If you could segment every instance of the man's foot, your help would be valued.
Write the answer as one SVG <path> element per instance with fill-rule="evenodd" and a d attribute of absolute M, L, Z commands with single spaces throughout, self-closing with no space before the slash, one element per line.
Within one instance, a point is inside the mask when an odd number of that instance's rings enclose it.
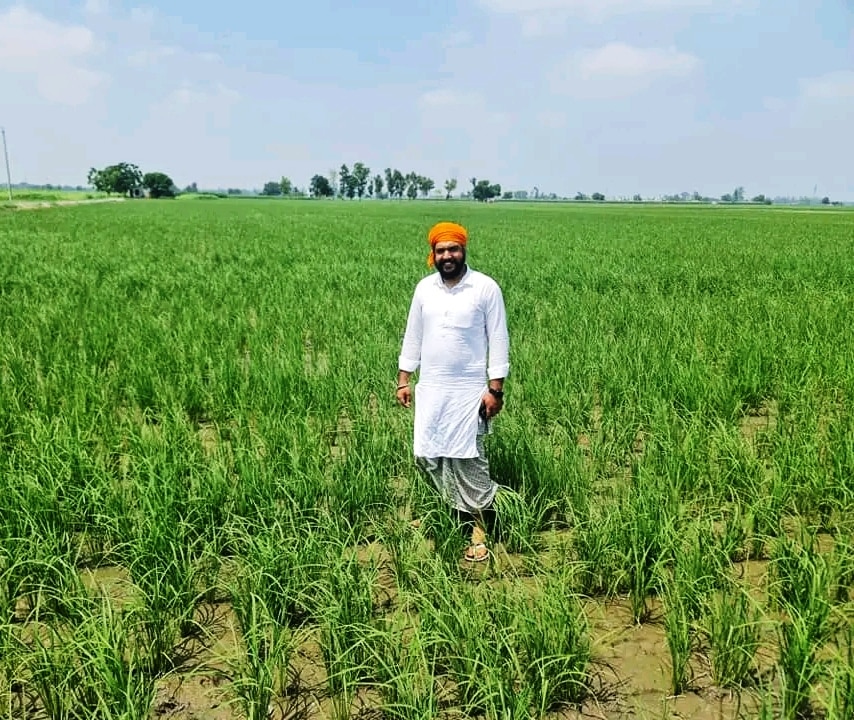
<path fill-rule="evenodd" d="M 481 543 L 476 543 L 468 547 L 464 555 L 464 560 L 468 562 L 482 562 L 488 559 L 489 555 L 489 550 L 485 544 Z"/>

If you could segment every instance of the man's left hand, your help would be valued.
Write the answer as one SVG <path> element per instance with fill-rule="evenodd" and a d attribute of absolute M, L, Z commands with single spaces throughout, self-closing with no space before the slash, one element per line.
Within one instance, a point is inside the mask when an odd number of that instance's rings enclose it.
<path fill-rule="evenodd" d="M 490 419 L 494 417 L 500 412 L 503 407 L 503 399 L 498 398 L 486 391 L 482 399 L 482 403 L 485 413 L 487 419 Z"/>

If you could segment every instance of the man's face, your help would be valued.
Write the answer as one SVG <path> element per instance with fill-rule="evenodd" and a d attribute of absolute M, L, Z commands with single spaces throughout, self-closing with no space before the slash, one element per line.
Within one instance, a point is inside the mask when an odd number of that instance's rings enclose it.
<path fill-rule="evenodd" d="M 437 243 L 434 247 L 434 263 L 443 280 L 455 279 L 461 275 L 465 266 L 465 248 L 457 242 L 449 241 Z"/>

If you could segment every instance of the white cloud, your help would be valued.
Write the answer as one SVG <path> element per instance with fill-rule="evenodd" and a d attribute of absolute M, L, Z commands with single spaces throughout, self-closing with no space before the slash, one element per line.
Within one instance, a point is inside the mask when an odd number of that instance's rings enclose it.
<path fill-rule="evenodd" d="M 669 10 L 688 10 L 705 9 L 720 10 L 747 4 L 740 0 L 478 0 L 482 7 L 499 13 L 528 15 L 543 12 L 559 12 L 568 14 L 599 17 L 609 15 Z"/>
<path fill-rule="evenodd" d="M 844 70 L 832 72 L 816 77 L 801 80 L 800 85 L 802 97 L 813 100 L 829 101 L 854 98 L 854 71 Z"/>
<path fill-rule="evenodd" d="M 633 78 L 655 76 L 684 76 L 693 72 L 700 65 L 697 56 L 678 51 L 674 48 L 641 48 L 618 42 L 614 42 L 597 49 L 582 53 L 579 64 L 580 75 L 586 79 L 602 76 Z"/>
<path fill-rule="evenodd" d="M 88 62 L 99 50 L 95 36 L 89 28 L 78 25 L 64 25 L 48 19 L 42 15 L 22 6 L 14 6 L 0 14 L 0 73 L 9 73 L 31 79 L 40 95 L 50 102 L 67 105 L 79 105 L 85 103 L 96 89 L 107 80 L 107 76 L 88 67 Z"/>
<path fill-rule="evenodd" d="M 756 6 L 759 0 L 477 0 L 481 7 L 493 13 L 514 17 L 518 21 L 522 35 L 528 37 L 539 37 L 563 34 L 571 18 L 579 18 L 591 22 L 600 23 L 617 16 L 658 13 L 708 13 L 723 14 L 743 11 Z"/>
<path fill-rule="evenodd" d="M 689 80 L 701 66 L 699 59 L 694 55 L 671 48 L 643 48 L 621 43 L 610 43 L 600 48 L 581 50 L 557 65 L 550 76 L 551 93 L 559 95 L 569 95 L 577 98 L 602 100 L 626 97 L 646 91 L 656 85 L 683 83 Z"/>
<path fill-rule="evenodd" d="M 109 4 L 108 0 L 85 0 L 83 9 L 86 14 L 95 15 L 101 15 L 109 12 Z"/>
<path fill-rule="evenodd" d="M 129 55 L 127 61 L 129 65 L 140 68 L 153 66 L 161 61 L 174 56 L 178 54 L 178 48 L 171 46 L 154 46 L 141 49 Z"/>

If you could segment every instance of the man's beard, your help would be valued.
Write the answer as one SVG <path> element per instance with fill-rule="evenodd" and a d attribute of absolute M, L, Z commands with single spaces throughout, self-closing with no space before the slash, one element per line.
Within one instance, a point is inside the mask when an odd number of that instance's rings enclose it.
<path fill-rule="evenodd" d="M 460 262 L 455 261 L 451 261 L 454 266 L 450 271 L 444 269 L 445 262 L 437 264 L 437 269 L 440 275 L 443 280 L 452 280 L 458 278 L 462 273 L 465 266 L 465 260 L 459 261 Z"/>

